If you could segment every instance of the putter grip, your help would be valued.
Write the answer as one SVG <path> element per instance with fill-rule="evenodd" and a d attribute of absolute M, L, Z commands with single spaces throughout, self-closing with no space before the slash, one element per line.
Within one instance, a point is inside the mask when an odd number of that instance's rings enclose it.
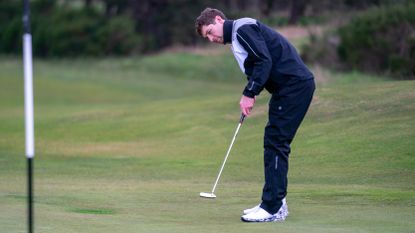
<path fill-rule="evenodd" d="M 246 116 L 243 114 L 241 114 L 240 121 L 238 121 L 242 124 Z"/>

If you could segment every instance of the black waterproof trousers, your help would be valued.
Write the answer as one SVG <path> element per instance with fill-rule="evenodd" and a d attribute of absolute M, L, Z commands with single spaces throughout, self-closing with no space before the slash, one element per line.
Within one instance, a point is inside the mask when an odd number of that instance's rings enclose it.
<path fill-rule="evenodd" d="M 264 143 L 264 164 L 265 182 L 263 190 L 261 207 L 270 213 L 275 214 L 279 210 L 282 205 L 282 199 L 287 195 L 287 184 L 288 162 L 290 151 L 290 145 L 311 103 L 315 87 L 314 79 L 308 79 L 310 80 L 300 81 L 290 86 L 282 88 L 277 92 L 272 94 L 269 104 L 269 117 L 267 125 L 265 128 Z"/>

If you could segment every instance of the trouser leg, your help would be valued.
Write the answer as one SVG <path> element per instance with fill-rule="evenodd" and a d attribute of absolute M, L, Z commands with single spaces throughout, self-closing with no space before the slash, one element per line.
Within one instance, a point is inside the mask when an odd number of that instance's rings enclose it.
<path fill-rule="evenodd" d="M 265 129 L 264 140 L 264 163 L 265 183 L 263 188 L 262 201 L 261 207 L 269 212 L 273 214 L 277 212 L 282 205 L 282 199 L 287 195 L 287 186 L 288 162 L 290 151 L 290 145 L 306 113 L 311 102 L 312 96 L 315 88 L 313 79 L 301 83 L 297 86 L 283 89 L 279 92 L 272 95 L 269 105 L 269 120 Z"/>
<path fill-rule="evenodd" d="M 288 158 L 290 151 L 290 146 L 288 142 L 280 143 L 277 150 L 270 148 L 264 148 L 264 163 L 265 183 L 263 188 L 262 201 L 262 207 L 269 212 L 274 214 L 279 210 L 282 205 L 282 199 L 286 196 L 287 188 Z"/>

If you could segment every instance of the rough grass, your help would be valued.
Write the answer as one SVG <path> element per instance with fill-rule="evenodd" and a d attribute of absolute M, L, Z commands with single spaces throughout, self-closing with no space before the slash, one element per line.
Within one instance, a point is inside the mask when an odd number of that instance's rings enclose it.
<path fill-rule="evenodd" d="M 86 60 L 35 61 L 35 126 L 36 146 L 35 169 L 35 232 L 93 232 L 229 232 L 413 232 L 415 225 L 415 81 L 396 81 L 355 73 L 325 73 L 325 82 L 319 84 L 312 106 L 293 144 L 290 164 L 288 201 L 290 216 L 284 223 L 256 224 L 243 224 L 239 219 L 242 210 L 258 203 L 263 180 L 261 144 L 266 117 L 267 93 L 261 95 L 252 115 L 242 127 L 216 192 L 218 199 L 206 200 L 198 197 L 199 191 L 210 191 L 239 118 L 238 103 L 245 79 L 238 71 L 236 63 L 230 55 L 215 54 L 211 56 L 182 53 L 168 53 L 145 58 Z M 24 232 L 26 228 L 26 186 L 24 149 L 23 82 L 20 59 L 2 58 L 0 62 L 0 233 Z"/>

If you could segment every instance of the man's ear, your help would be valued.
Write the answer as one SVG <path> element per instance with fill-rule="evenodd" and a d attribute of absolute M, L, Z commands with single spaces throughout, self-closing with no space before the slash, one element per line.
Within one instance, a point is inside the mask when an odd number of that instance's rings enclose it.
<path fill-rule="evenodd" d="M 215 22 L 222 24 L 224 23 L 224 19 L 220 16 L 218 15 L 216 16 L 215 17 Z"/>

